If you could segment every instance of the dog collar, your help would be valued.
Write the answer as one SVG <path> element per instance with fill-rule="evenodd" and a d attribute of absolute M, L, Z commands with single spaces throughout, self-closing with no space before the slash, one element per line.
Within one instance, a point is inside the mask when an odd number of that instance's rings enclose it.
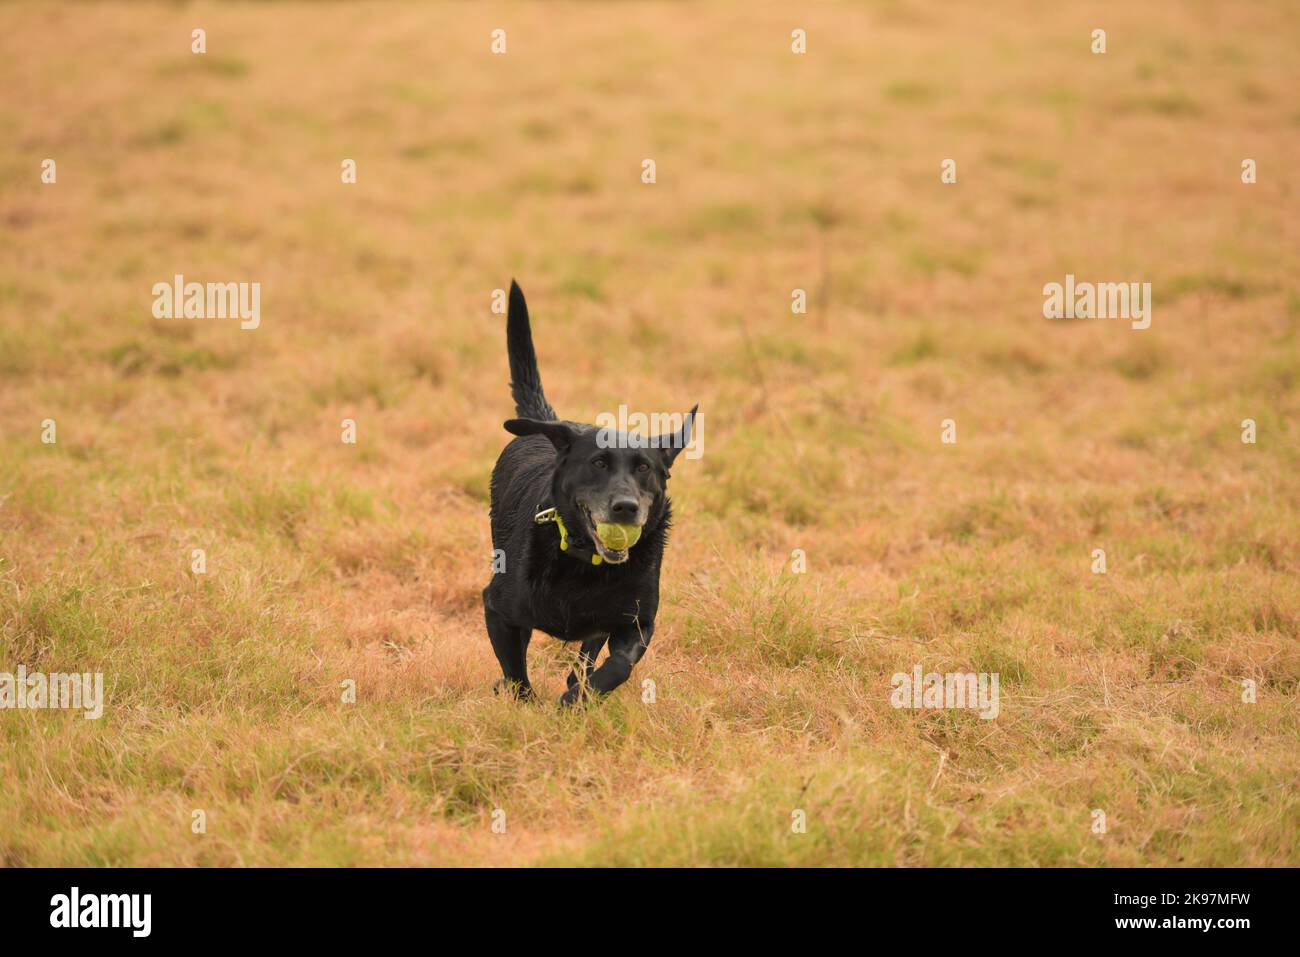
<path fill-rule="evenodd" d="M 569 542 L 567 529 L 556 507 L 552 506 L 537 512 L 534 519 L 536 524 L 543 524 L 554 523 L 558 526 L 560 537 L 560 548 L 562 552 L 577 560 L 594 565 L 601 565 L 603 560 L 601 556 L 593 550 L 586 549 Z"/>

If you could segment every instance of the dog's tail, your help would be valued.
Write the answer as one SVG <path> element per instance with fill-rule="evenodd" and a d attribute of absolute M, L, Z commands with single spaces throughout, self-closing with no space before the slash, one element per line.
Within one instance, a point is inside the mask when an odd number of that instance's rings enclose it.
<path fill-rule="evenodd" d="M 507 342 L 511 382 L 511 390 L 516 406 L 516 414 L 521 417 L 547 421 L 557 420 L 558 416 L 545 397 L 533 344 L 527 307 L 522 291 L 516 282 L 512 280 L 509 296 L 507 324 Z"/>

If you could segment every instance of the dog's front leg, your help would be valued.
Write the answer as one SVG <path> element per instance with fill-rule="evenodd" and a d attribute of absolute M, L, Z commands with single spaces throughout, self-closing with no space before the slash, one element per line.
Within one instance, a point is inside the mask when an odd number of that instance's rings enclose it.
<path fill-rule="evenodd" d="M 591 690 L 601 694 L 609 693 L 627 680 L 634 666 L 643 656 L 654 633 L 654 624 L 635 621 L 612 631 L 608 641 L 608 657 L 591 675 L 589 683 Z M 571 705 L 579 699 L 583 692 L 583 684 L 579 682 L 569 689 L 560 699 L 560 705 Z"/>
<path fill-rule="evenodd" d="M 493 687 L 497 693 L 504 691 L 518 698 L 526 700 L 532 697 L 533 693 L 527 674 L 526 655 L 531 635 L 531 629 L 510 625 L 505 618 L 491 608 L 485 594 L 485 619 L 490 641 L 503 671 L 503 677 Z"/>

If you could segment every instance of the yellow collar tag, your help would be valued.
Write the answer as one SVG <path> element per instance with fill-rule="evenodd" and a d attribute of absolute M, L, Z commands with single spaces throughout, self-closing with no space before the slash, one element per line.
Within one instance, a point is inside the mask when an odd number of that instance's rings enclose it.
<path fill-rule="evenodd" d="M 569 545 L 566 527 L 556 507 L 552 507 L 536 513 L 534 521 L 538 524 L 554 523 L 558 526 L 560 537 L 560 547 L 562 551 L 568 551 Z M 602 563 L 602 557 L 597 553 L 593 553 L 591 557 L 591 565 L 598 565 Z"/>

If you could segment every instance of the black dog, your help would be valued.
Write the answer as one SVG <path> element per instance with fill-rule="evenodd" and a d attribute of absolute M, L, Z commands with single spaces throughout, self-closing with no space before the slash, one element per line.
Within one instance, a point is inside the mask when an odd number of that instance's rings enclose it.
<path fill-rule="evenodd" d="M 653 636 L 659 599 L 659 573 L 672 513 L 665 487 L 673 460 L 690 439 L 696 407 L 686 414 L 677 433 L 651 438 L 560 420 L 543 393 L 524 296 L 512 281 L 507 322 L 507 339 L 512 391 L 518 417 L 503 424 L 516 437 L 503 450 L 493 470 L 491 482 L 491 520 L 495 575 L 483 594 L 487 631 L 505 677 L 497 685 L 524 699 L 532 696 L 525 657 L 533 628 L 566 641 L 582 641 L 580 666 L 586 675 L 571 674 L 561 704 L 572 704 L 584 694 L 584 678 L 596 692 L 606 693 L 625 682 Z M 597 535 L 597 523 L 641 526 L 640 539 L 626 549 L 609 548 Z M 594 661 L 608 640 L 610 654 L 598 669 Z"/>

